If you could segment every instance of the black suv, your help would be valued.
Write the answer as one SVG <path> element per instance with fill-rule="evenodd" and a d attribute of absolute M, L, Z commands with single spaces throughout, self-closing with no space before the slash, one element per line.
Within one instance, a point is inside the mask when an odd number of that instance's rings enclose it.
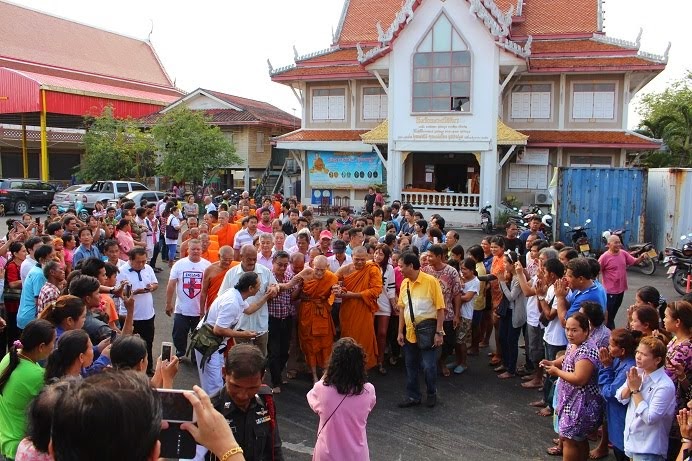
<path fill-rule="evenodd" d="M 14 211 L 18 214 L 22 214 L 29 211 L 33 207 L 41 207 L 45 208 L 52 203 L 55 192 L 54 186 L 49 183 L 34 179 L 0 179 L 0 202 L 4 207 L 5 212 L 10 212 Z"/>

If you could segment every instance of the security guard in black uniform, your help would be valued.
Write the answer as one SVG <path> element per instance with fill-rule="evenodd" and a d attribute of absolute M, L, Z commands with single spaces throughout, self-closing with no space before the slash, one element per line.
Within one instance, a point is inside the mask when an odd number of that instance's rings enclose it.
<path fill-rule="evenodd" d="M 271 388 L 262 384 L 266 361 L 261 352 L 256 346 L 249 344 L 238 344 L 230 349 L 223 370 L 225 385 L 223 389 L 211 398 L 214 408 L 226 418 L 237 442 L 243 450 L 246 461 L 280 461 L 284 460 L 281 448 L 282 443 L 279 434 Z M 211 453 L 207 453 L 205 460 L 217 461 Z"/>

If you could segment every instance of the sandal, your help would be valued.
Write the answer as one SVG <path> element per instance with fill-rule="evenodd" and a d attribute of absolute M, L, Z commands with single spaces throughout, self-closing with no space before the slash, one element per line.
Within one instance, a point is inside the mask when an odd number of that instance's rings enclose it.
<path fill-rule="evenodd" d="M 505 369 L 504 365 L 500 365 L 493 370 L 498 373 L 504 372 L 506 371 L 506 367 Z"/>
<path fill-rule="evenodd" d="M 387 371 L 383 365 L 381 363 L 378 370 L 381 375 L 387 375 Z"/>
<path fill-rule="evenodd" d="M 500 365 L 502 361 L 500 358 L 496 357 L 495 357 L 489 361 L 489 365 L 492 366 L 496 366 Z"/>
<path fill-rule="evenodd" d="M 443 376 L 445 377 L 449 377 L 451 375 L 451 371 L 446 367 L 442 367 L 441 370 Z"/>
<path fill-rule="evenodd" d="M 553 411 L 549 408 L 551 407 L 546 407 L 542 409 L 539 411 L 535 413 L 538 415 L 544 417 L 548 417 L 553 415 Z"/>
<path fill-rule="evenodd" d="M 551 455 L 552 456 L 562 456 L 562 449 L 560 446 L 556 445 L 557 446 L 550 447 L 546 450 L 547 454 Z"/>

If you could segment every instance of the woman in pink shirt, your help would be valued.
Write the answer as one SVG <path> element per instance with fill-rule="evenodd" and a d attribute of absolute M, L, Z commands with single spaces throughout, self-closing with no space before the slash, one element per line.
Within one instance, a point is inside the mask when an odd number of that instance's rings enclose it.
<path fill-rule="evenodd" d="M 131 234 L 131 227 L 130 222 L 126 219 L 121 219 L 116 227 L 116 232 L 115 237 L 119 247 L 120 251 L 119 259 L 126 261 L 128 261 L 129 257 L 128 252 L 134 248 L 134 240 Z"/>
<path fill-rule="evenodd" d="M 348 459 L 366 461 L 370 459 L 366 432 L 367 418 L 376 402 L 375 387 L 366 381 L 365 354 L 362 348 L 351 338 L 341 338 L 334 346 L 327 369 L 322 379 L 318 381 L 307 395 L 308 404 L 320 418 L 316 443 L 312 460 L 327 461 Z"/>

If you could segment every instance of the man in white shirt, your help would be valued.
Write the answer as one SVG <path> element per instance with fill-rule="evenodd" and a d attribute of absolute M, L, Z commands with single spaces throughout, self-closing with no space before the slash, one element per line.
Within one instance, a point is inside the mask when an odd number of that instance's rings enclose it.
<path fill-rule="evenodd" d="M 256 216 L 249 216 L 247 219 L 247 228 L 241 230 L 235 235 L 233 244 L 235 261 L 240 259 L 240 251 L 243 246 L 248 244 L 252 245 L 255 236 L 261 235 L 261 232 L 257 228 L 258 220 Z"/>
<path fill-rule="evenodd" d="M 42 244 L 41 238 L 37 237 L 32 237 L 27 239 L 25 243 L 25 247 L 27 252 L 27 256 L 20 266 L 20 277 L 22 282 L 24 282 L 29 273 L 32 268 L 36 266 L 37 262 L 33 257 L 35 249 Z"/>
<path fill-rule="evenodd" d="M 265 357 L 267 356 L 268 330 L 269 317 L 265 294 L 268 293 L 271 299 L 278 294 L 278 287 L 277 282 L 271 270 L 257 263 L 257 251 L 252 244 L 242 246 L 240 253 L 240 264 L 232 268 L 226 273 L 219 292 L 221 294 L 235 286 L 242 274 L 246 272 L 254 272 L 258 274 L 260 281 L 260 288 L 256 295 L 250 297 L 246 300 L 250 307 L 245 310 L 236 328 L 243 331 L 250 330 L 257 332 L 259 336 L 254 340 L 254 344 L 260 349 Z M 237 343 L 245 340 L 238 339 Z"/>
<path fill-rule="evenodd" d="M 205 209 L 207 214 L 211 212 L 212 211 L 217 211 L 217 209 L 211 197 L 211 196 L 208 195 L 204 197 Z"/>
<path fill-rule="evenodd" d="M 188 245 L 189 256 L 178 261 L 172 267 L 166 291 L 166 313 L 169 317 L 175 311 L 172 335 L 173 343 L 176 349 L 176 355 L 179 359 L 185 355 L 187 348 L 187 338 L 191 330 L 195 328 L 199 322 L 200 316 L 200 297 L 204 272 L 211 263 L 201 257 L 202 247 L 200 240 L 192 239 Z"/>
<path fill-rule="evenodd" d="M 260 235 L 259 240 L 260 250 L 258 254 L 258 263 L 272 270 L 273 266 L 273 260 L 274 250 L 273 252 L 274 238 L 271 233 L 264 233 Z"/>
<path fill-rule="evenodd" d="M 135 301 L 134 310 L 133 334 L 139 334 L 147 343 L 148 364 L 147 373 L 153 376 L 153 367 L 156 363 L 152 354 L 152 350 L 155 332 L 155 313 L 152 293 L 158 288 L 158 281 L 152 267 L 146 264 L 147 260 L 146 250 L 142 247 L 136 247 L 128 253 L 129 261 L 121 269 L 116 280 L 118 283 L 124 281 L 130 284 L 132 288 L 132 295 Z"/>

